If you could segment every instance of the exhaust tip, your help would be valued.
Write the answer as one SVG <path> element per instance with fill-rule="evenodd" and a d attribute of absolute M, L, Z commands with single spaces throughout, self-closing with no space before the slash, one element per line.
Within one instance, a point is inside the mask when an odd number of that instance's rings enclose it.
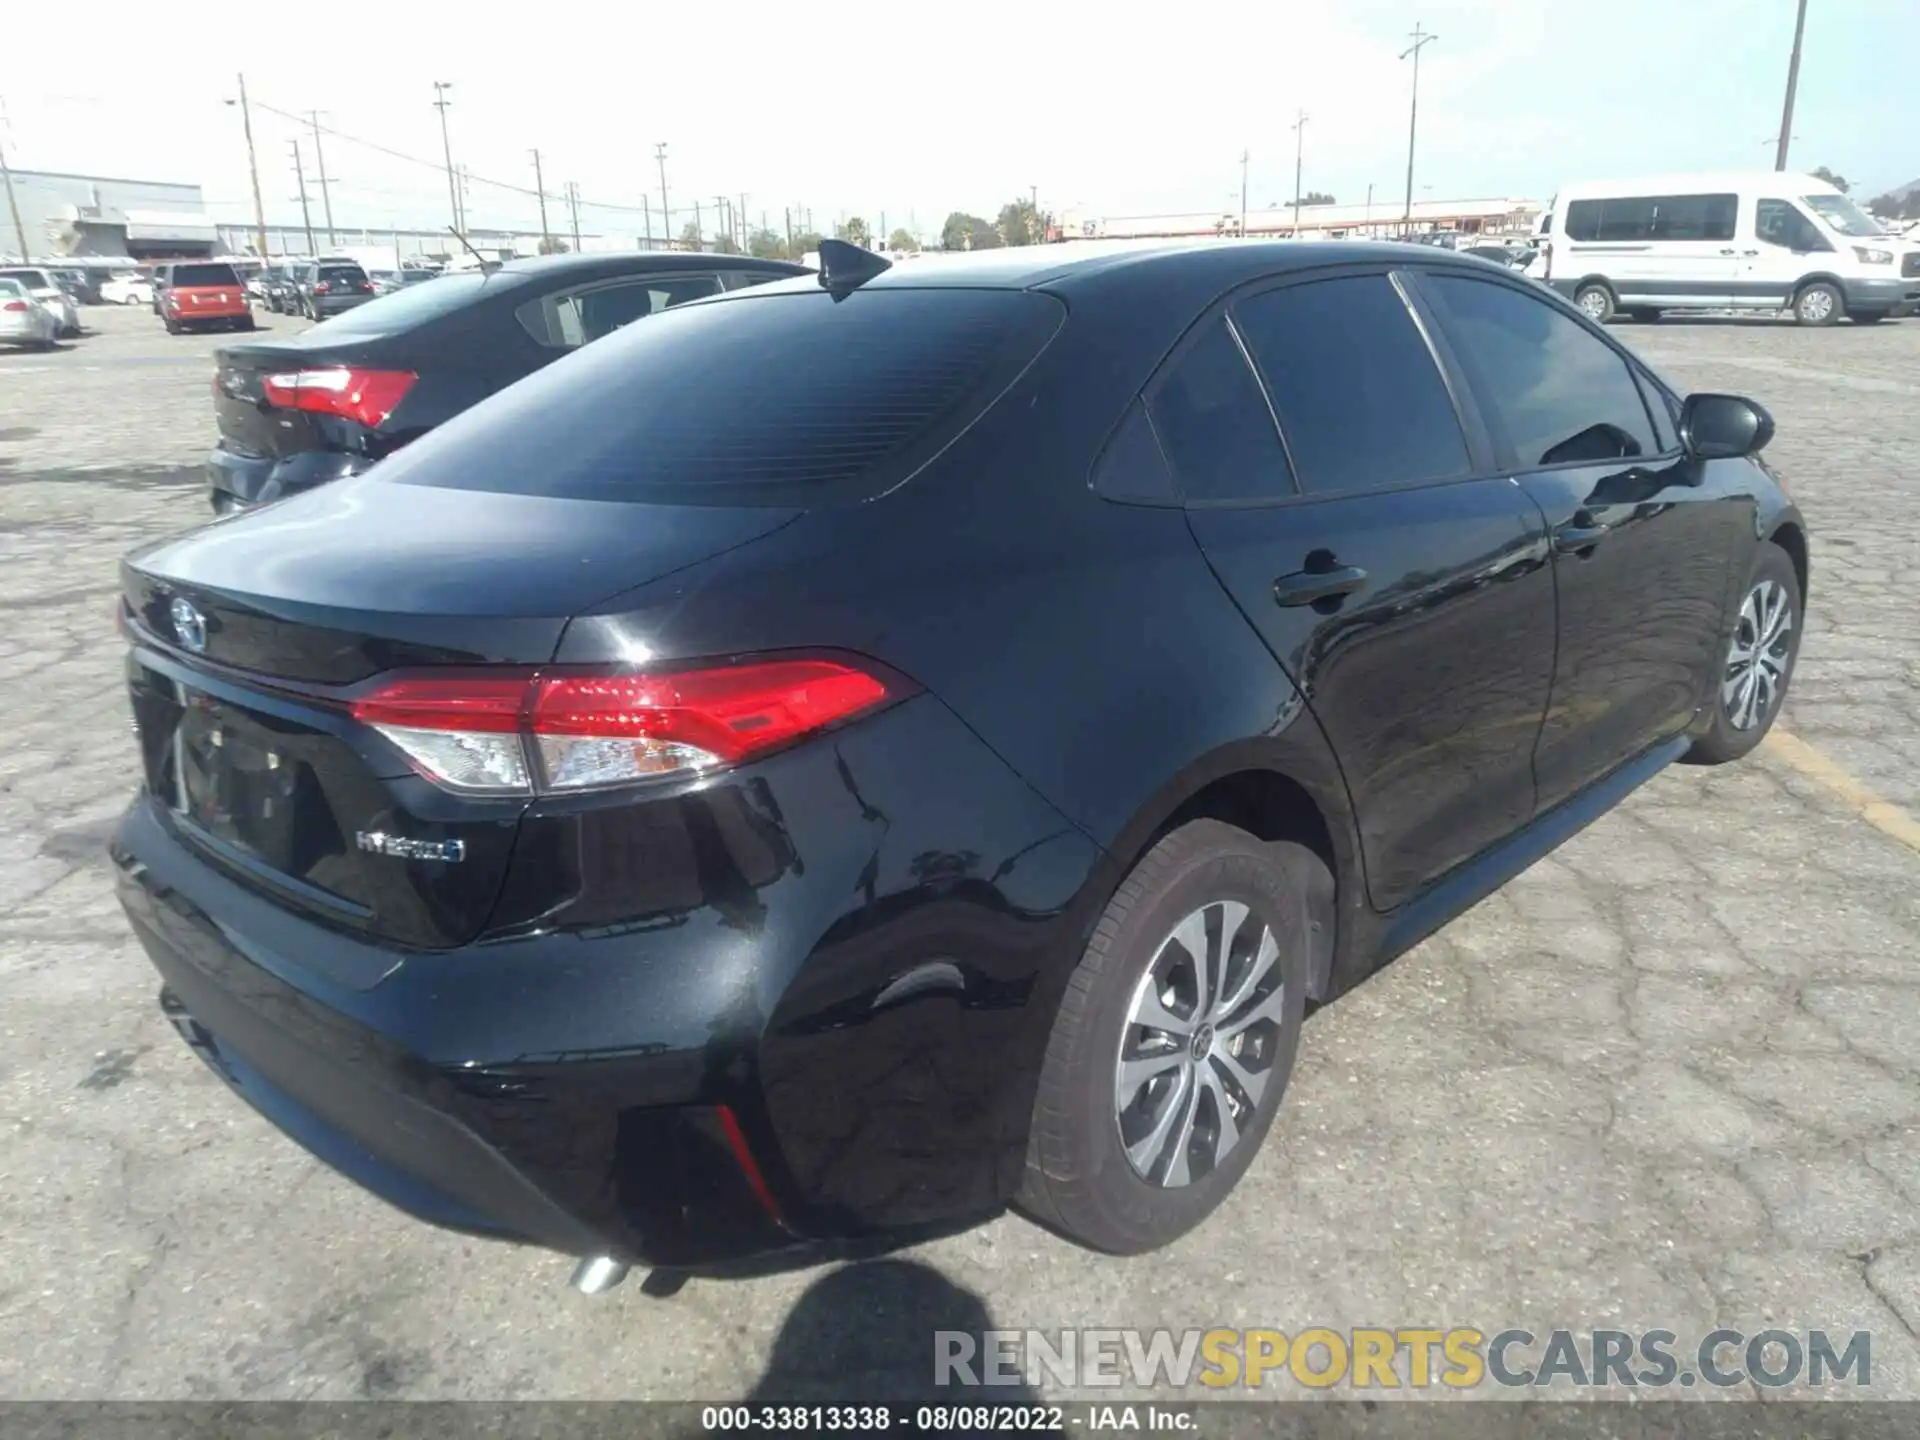
<path fill-rule="evenodd" d="M 570 1282 L 573 1288 L 585 1295 L 603 1294 L 619 1285 L 629 1273 L 629 1265 L 606 1256 L 583 1258 L 575 1268 Z"/>

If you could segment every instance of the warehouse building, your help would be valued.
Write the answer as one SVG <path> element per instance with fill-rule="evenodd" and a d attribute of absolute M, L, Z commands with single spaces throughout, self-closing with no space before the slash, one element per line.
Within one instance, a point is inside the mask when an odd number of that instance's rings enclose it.
<path fill-rule="evenodd" d="M 144 260 L 212 255 L 220 244 L 215 221 L 208 215 L 199 185 L 48 172 L 11 170 L 12 209 L 0 219 L 0 253 L 20 259 L 22 233 L 31 258 L 43 260 L 92 257 Z"/>

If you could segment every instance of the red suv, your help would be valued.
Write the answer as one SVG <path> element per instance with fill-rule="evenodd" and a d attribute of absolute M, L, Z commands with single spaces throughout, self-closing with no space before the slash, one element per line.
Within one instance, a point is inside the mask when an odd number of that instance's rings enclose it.
<path fill-rule="evenodd" d="M 230 264 L 210 262 L 206 263 L 180 263 L 172 265 L 157 302 L 168 334 L 180 334 L 184 329 L 217 326 L 242 330 L 255 328 L 243 282 Z"/>

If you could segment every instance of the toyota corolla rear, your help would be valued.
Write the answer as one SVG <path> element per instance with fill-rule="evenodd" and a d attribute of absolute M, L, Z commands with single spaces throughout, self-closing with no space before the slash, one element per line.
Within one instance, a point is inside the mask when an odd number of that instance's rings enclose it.
<path fill-rule="evenodd" d="M 963 431 L 1050 340 L 1063 312 L 1044 295 L 964 292 L 843 307 L 818 291 L 693 305 L 579 353 L 439 428 L 372 471 L 135 553 L 123 567 L 128 679 L 146 779 L 113 844 L 124 907 L 163 979 L 162 1005 L 188 1043 L 240 1094 L 322 1159 L 406 1209 L 441 1224 L 587 1254 L 685 1264 L 989 1208 L 1003 1194 L 1010 1119 L 972 1101 L 968 1066 L 990 1078 L 1018 1028 L 1036 954 L 1052 950 L 1097 852 L 935 696 L 884 659 L 883 617 L 818 628 L 818 642 L 700 652 L 696 636 L 726 596 L 701 578 L 721 556 L 791 574 L 797 608 L 839 511 L 877 496 Z M 928 1117 L 951 1102 L 940 1145 L 983 1156 L 971 1191 L 926 1179 Z M 681 620 L 634 634 L 609 617 L 616 596 L 666 586 Z M 914 1062 L 959 1033 L 972 1055 L 931 1085 Z M 829 391 L 876 365 L 869 395 L 835 404 Z M 880 1097 L 876 1113 L 855 1116 L 850 1096 Z"/>

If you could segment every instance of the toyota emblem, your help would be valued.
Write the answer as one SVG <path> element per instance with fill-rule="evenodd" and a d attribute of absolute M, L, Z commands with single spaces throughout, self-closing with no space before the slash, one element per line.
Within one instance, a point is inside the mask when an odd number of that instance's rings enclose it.
<path fill-rule="evenodd" d="M 204 652 L 206 645 L 206 624 L 203 615 L 190 601 L 183 597 L 174 597 L 169 608 L 169 616 L 177 638 L 186 649 L 196 654 Z"/>

